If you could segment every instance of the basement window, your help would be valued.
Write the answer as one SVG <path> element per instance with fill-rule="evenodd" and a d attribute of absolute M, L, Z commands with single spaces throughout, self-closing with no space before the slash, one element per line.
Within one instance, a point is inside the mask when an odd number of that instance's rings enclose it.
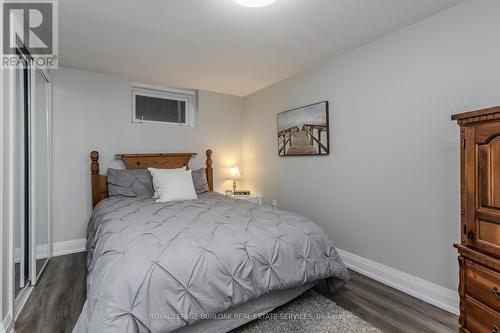
<path fill-rule="evenodd" d="M 190 127 L 194 127 L 194 123 L 197 101 L 197 92 L 193 90 L 166 88 L 162 88 L 142 86 L 132 86 L 132 123 L 159 123 Z"/>

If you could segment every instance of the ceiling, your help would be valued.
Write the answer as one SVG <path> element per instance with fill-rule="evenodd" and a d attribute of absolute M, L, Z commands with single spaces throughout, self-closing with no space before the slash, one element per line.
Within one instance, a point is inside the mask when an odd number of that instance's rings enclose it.
<path fill-rule="evenodd" d="M 125 76 L 136 82 L 174 87 L 193 88 L 244 96 L 302 71 L 323 61 L 376 39 L 464 1 L 461 0 L 278 0 L 270 6 L 258 8 L 246 8 L 231 0 L 61 0 L 59 4 L 59 47 L 60 65 Z"/>

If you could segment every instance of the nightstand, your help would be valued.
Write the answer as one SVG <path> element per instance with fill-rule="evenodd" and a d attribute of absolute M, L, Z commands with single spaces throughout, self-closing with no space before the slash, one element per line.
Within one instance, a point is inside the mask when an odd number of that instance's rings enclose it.
<path fill-rule="evenodd" d="M 250 195 L 234 195 L 233 198 L 249 201 L 254 203 L 258 205 L 262 205 L 263 201 L 263 198 L 261 197 Z"/>

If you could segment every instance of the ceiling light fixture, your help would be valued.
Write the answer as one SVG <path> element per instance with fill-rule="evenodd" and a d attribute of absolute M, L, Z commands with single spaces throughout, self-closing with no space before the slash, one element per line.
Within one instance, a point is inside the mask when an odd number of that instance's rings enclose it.
<path fill-rule="evenodd" d="M 274 0 L 235 0 L 237 3 L 243 6 L 256 8 L 257 7 L 261 7 L 266 6 L 271 4 L 276 1 Z"/>

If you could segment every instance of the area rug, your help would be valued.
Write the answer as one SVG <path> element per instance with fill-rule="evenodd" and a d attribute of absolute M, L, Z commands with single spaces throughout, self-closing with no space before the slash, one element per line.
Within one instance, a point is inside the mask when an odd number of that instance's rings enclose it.
<path fill-rule="evenodd" d="M 280 333 L 285 332 L 318 333 L 381 333 L 381 331 L 352 313 L 335 304 L 333 301 L 325 297 L 313 290 L 309 290 L 291 302 L 275 310 L 259 319 L 231 332 L 234 333 Z"/>

